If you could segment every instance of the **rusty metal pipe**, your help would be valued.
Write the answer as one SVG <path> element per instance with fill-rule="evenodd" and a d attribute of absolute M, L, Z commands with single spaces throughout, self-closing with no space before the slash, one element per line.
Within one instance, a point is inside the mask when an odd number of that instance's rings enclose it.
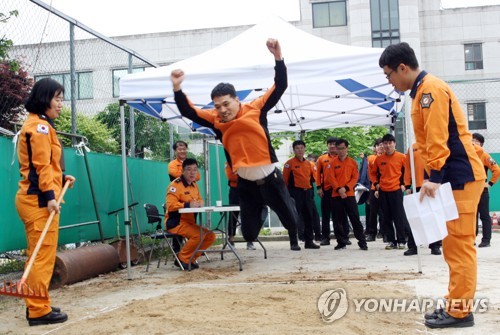
<path fill-rule="evenodd" d="M 60 252 L 57 252 L 55 266 L 50 285 L 51 290 L 65 285 L 70 284 L 91 278 L 101 274 L 113 271 L 117 269 L 120 262 L 119 254 L 113 246 L 106 244 L 98 244 Z"/>

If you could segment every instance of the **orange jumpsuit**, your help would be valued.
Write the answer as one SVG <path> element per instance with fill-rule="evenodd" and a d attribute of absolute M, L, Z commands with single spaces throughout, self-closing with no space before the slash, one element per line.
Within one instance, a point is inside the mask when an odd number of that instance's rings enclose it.
<path fill-rule="evenodd" d="M 350 218 L 354 234 L 360 247 L 366 247 L 366 239 L 364 233 L 363 227 L 361 223 L 358 208 L 354 194 L 354 189 L 359 177 L 358 163 L 353 159 L 347 156 L 343 161 L 339 157 L 335 157 L 331 162 L 333 172 L 332 181 L 332 199 L 331 197 L 332 208 L 336 218 L 334 222 L 334 230 L 339 246 L 344 244 L 344 238 L 338 236 L 344 236 L 348 233 L 343 228 L 348 225 L 346 215 Z M 346 198 L 342 198 L 338 190 L 345 187 L 345 191 Z"/>
<path fill-rule="evenodd" d="M 196 213 L 179 213 L 179 208 L 190 208 L 190 202 L 202 199 L 200 195 L 198 186 L 195 182 L 188 184 L 182 175 L 169 184 L 167 191 L 166 199 L 167 209 L 165 216 L 166 228 L 168 232 L 180 235 L 188 240 L 178 254 L 178 259 L 184 263 L 189 264 L 190 260 L 194 253 L 201 239 L 200 251 L 207 249 L 212 245 L 216 238 L 214 233 L 203 226 L 201 235 L 200 228 L 196 223 Z M 192 259 L 193 263 L 202 253 L 197 253 Z"/>
<path fill-rule="evenodd" d="M 29 113 L 27 118 L 21 129 L 17 148 L 20 167 L 21 178 L 16 196 L 15 202 L 18 213 L 25 226 L 28 245 L 28 257 L 32 254 L 50 214 L 47 208 L 48 201 L 59 198 L 64 178 L 60 165 L 60 161 L 62 149 L 55 130 L 45 116 Z M 59 215 L 55 215 L 27 279 L 27 284 L 32 288 L 48 290 L 54 267 L 58 242 L 59 224 Z M 25 299 L 30 318 L 36 318 L 41 317 L 51 312 L 50 298 L 45 299 Z"/>
<path fill-rule="evenodd" d="M 444 257 L 449 267 L 449 279 L 447 312 L 453 317 L 462 318 L 468 315 L 471 304 L 461 304 L 462 298 L 469 302 L 475 295 L 477 279 L 477 267 L 476 250 L 474 246 L 477 208 L 486 177 L 483 166 L 472 145 L 472 136 L 468 129 L 466 117 L 455 95 L 446 83 L 434 76 L 422 71 L 415 80 L 410 96 L 413 100 L 411 114 L 417 144 L 422 156 L 429 181 L 436 183 L 443 183 L 450 182 L 457 207 L 459 215 L 458 219 L 447 222 L 448 236 L 442 241 Z"/>
<path fill-rule="evenodd" d="M 182 165 L 183 161 L 182 161 L 177 158 L 176 158 L 168 164 L 168 172 L 170 180 L 171 181 L 172 181 L 177 178 L 179 178 L 182 174 Z M 201 176 L 199 170 L 196 177 L 196 181 L 199 181 Z"/>
<path fill-rule="evenodd" d="M 299 215 L 298 233 L 299 239 L 304 240 L 306 244 L 310 243 L 314 240 L 313 227 L 313 223 L 314 215 L 313 210 L 314 206 L 313 199 L 313 195 L 314 171 L 310 161 L 304 158 L 300 161 L 297 157 L 293 157 L 286 162 L 283 169 L 283 176 L 285 183 L 292 198 L 294 198 L 295 206 Z"/>
<path fill-rule="evenodd" d="M 489 188 L 485 184 L 478 206 L 478 215 L 481 220 L 482 224 L 482 235 L 481 244 L 489 244 L 491 240 L 492 230 L 492 218 L 490 217 L 489 206 Z M 490 187 L 494 185 L 498 180 L 500 176 L 500 169 L 493 158 L 479 145 L 473 144 L 476 151 L 483 164 L 485 170 L 486 176 L 489 169 L 491 172 L 491 180 L 485 180 Z M 478 235 L 479 229 L 479 219 L 476 222 L 476 235 Z"/>
<path fill-rule="evenodd" d="M 295 156 L 286 162 L 283 169 L 283 176 L 285 183 L 289 188 L 292 187 L 303 189 L 312 189 L 312 183 L 314 183 L 314 171 L 310 161 L 306 159 L 299 161 Z"/>

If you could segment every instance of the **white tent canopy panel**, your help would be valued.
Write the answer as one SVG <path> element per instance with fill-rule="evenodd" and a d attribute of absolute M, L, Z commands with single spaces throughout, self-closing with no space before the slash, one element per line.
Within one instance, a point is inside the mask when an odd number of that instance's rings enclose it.
<path fill-rule="evenodd" d="M 238 91 L 241 101 L 251 100 L 260 95 L 273 84 L 274 70 L 274 58 L 265 45 L 266 40 L 271 37 L 279 40 L 288 71 L 288 88 L 275 110 L 268 113 L 269 132 L 313 130 L 317 129 L 363 125 L 392 125 L 396 114 L 402 107 L 401 96 L 388 83 L 377 62 L 383 49 L 348 46 L 331 42 L 305 32 L 278 17 L 270 17 L 232 39 L 204 53 L 166 66 L 124 76 L 120 81 L 120 99 L 143 112 L 175 124 L 193 129 L 198 128 L 189 120 L 182 118 L 174 103 L 170 74 L 173 69 L 183 69 L 186 75 L 182 88 L 192 102 L 201 107 L 210 107 L 210 93 L 213 87 L 222 81 L 232 83 Z"/>

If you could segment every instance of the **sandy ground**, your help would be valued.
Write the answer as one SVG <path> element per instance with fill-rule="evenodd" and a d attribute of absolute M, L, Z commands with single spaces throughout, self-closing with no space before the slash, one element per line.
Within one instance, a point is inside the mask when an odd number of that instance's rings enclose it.
<path fill-rule="evenodd" d="M 332 245 L 316 250 L 289 251 L 288 242 L 264 242 L 268 250 L 268 260 L 264 259 L 262 250 L 250 251 L 244 249 L 244 244 L 237 244 L 236 248 L 243 260 L 243 271 L 239 271 L 236 257 L 226 253 L 223 261 L 215 254 L 210 254 L 211 262 L 201 260 L 201 269 L 182 273 L 170 263 L 156 268 L 156 262 L 147 274 L 143 265 L 132 267 L 132 280 L 126 269 L 51 291 L 53 305 L 61 307 L 70 317 L 65 324 L 29 327 L 24 317 L 24 303 L 21 299 L 0 297 L 0 334 L 237 334 L 421 334 L 496 334 L 500 326 L 500 273 L 499 262 L 500 234 L 494 233 L 492 247 L 478 249 L 479 275 L 477 297 L 489 299 L 489 310 L 475 313 L 476 326 L 465 330 L 450 329 L 442 330 L 425 329 L 422 312 L 414 310 L 403 312 L 372 311 L 370 304 L 356 312 L 355 299 L 405 299 L 409 302 L 418 299 L 438 299 L 446 292 L 448 276 L 446 264 L 441 256 L 432 256 L 427 248 L 420 248 L 422 274 L 418 273 L 418 256 L 405 257 L 402 250 L 384 250 L 384 244 L 380 241 L 369 243 L 369 251 L 358 250 L 355 242 L 345 250 L 335 251 Z M 347 295 L 347 305 L 340 305 L 339 309 L 348 307 L 345 316 L 331 322 L 324 321 L 318 309 L 318 299 L 324 305 L 325 292 L 331 290 L 344 290 Z"/>

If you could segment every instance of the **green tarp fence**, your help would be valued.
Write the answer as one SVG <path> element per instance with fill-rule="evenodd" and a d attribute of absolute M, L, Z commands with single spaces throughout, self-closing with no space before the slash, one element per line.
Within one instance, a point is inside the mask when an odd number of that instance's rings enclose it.
<path fill-rule="evenodd" d="M 118 229 L 116 216 L 106 214 L 123 207 L 123 195 L 121 157 L 90 152 L 88 156 L 89 165 L 95 191 L 103 233 L 105 239 L 116 237 L 119 229 L 121 237 L 125 234 L 123 211 L 118 212 Z M 0 177 L 2 188 L 0 195 L 0 253 L 8 251 L 25 249 L 26 245 L 24 226 L 18 217 L 14 202 L 19 176 L 17 156 L 12 163 L 14 146 L 11 138 L 0 137 Z M 151 202 L 162 211 L 161 206 L 165 201 L 165 192 L 170 182 L 167 171 L 167 163 L 141 159 L 127 158 L 128 164 L 133 200 L 129 191 L 129 205 L 134 201 L 140 203 L 135 207 L 136 217 L 133 211 L 130 212 L 132 221 L 131 233 L 137 233 L 136 216 L 142 233 L 153 228 L 148 224 L 143 205 Z M 84 158 L 74 148 L 64 148 L 66 174 L 74 175 L 77 179 L 75 186 L 66 193 L 65 203 L 62 207 L 60 227 L 97 220 L 94 209 Z M 97 224 L 61 229 L 59 244 L 101 240 Z M 219 196 L 216 161 L 215 146 L 211 145 L 209 149 L 210 155 L 210 190 L 211 198 L 210 205 L 214 205 Z M 224 172 L 225 158 L 222 147 L 218 145 L 222 200 L 224 204 L 228 204 L 228 187 Z M 490 191 L 490 211 L 500 210 L 500 186 L 494 186 Z M 207 199 L 205 188 L 205 175 L 201 170 L 200 188 L 203 198 Z M 217 224 L 219 216 L 212 214 L 212 225 Z M 500 154 L 492 154 L 493 158 L 500 159 Z M 364 215 L 364 204 L 360 209 L 360 214 Z M 319 209 L 319 198 L 315 198 Z"/>

